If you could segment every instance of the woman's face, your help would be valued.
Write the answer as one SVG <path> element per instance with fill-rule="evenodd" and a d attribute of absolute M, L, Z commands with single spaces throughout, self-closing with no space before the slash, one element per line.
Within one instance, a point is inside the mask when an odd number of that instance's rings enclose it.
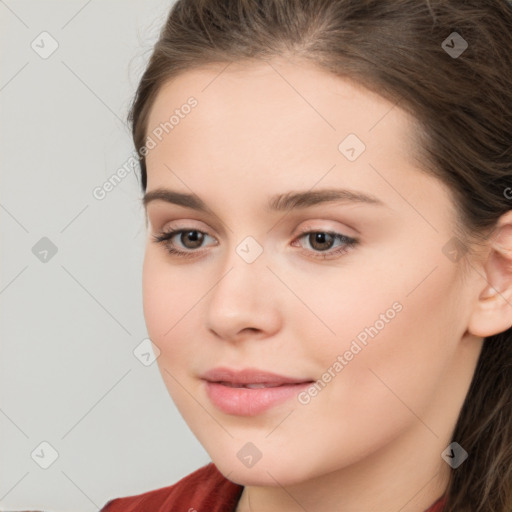
<path fill-rule="evenodd" d="M 147 208 L 149 227 L 143 274 L 144 310 L 149 336 L 160 351 L 158 364 L 166 386 L 181 414 L 221 471 L 243 485 L 288 485 L 354 466 L 376 469 L 376 462 L 396 460 L 400 452 L 417 461 L 427 450 L 444 466 L 439 453 L 446 447 L 470 382 L 482 341 L 466 331 L 473 297 L 468 291 L 471 280 L 462 279 L 453 238 L 454 212 L 451 196 L 445 185 L 420 170 L 414 158 L 412 120 L 401 108 L 362 88 L 306 64 L 277 60 L 272 63 L 218 65 L 186 72 L 162 87 L 148 117 Z M 202 378 L 215 368 L 269 372 L 304 382 L 272 389 L 242 389 L 220 384 L 209 384 Z M 165 242 L 156 242 L 153 237 L 172 230 L 185 230 Z M 267 377 L 266 386 L 283 382 Z M 170 194 L 151 194 L 159 189 Z M 250 374 L 245 382 L 257 381 Z"/>

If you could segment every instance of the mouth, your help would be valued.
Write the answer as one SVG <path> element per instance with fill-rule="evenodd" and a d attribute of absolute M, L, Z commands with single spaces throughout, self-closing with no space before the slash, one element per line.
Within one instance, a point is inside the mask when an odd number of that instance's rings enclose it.
<path fill-rule="evenodd" d="M 251 369 L 238 371 L 224 368 L 218 368 L 204 374 L 202 378 L 205 384 L 205 392 L 212 404 L 224 413 L 236 416 L 255 416 L 297 397 L 298 394 L 312 384 L 314 380 L 288 377 L 260 370 Z"/>
<path fill-rule="evenodd" d="M 293 384 L 279 383 L 253 383 L 245 384 L 229 382 L 223 381 L 218 382 L 213 382 L 213 383 L 235 388 L 259 389 L 266 388 L 272 388 L 285 386 L 298 385 L 308 382 L 310 383 L 314 381 L 306 381 L 298 383 Z"/>
<path fill-rule="evenodd" d="M 236 387 L 248 386 L 275 387 L 283 385 L 296 384 L 300 384 L 314 381 L 311 379 L 305 379 L 290 377 L 267 371 L 255 368 L 250 368 L 237 370 L 224 367 L 218 367 L 210 370 L 203 374 L 201 378 L 210 382 L 219 383 L 226 385 L 232 385 Z"/>

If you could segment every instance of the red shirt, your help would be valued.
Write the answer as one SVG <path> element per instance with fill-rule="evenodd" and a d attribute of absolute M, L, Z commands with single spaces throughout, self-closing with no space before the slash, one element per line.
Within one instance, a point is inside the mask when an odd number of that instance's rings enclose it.
<path fill-rule="evenodd" d="M 183 478 L 173 485 L 135 496 L 113 499 L 108 502 L 99 512 L 226 512 L 234 512 L 243 490 L 243 486 L 234 483 L 224 477 L 213 463 L 209 463 Z M 441 496 L 426 512 L 441 512 L 445 501 Z"/>

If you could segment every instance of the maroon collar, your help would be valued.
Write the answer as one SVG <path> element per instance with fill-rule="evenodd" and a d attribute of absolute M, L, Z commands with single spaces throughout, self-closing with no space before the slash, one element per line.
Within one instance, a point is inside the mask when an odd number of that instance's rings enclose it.
<path fill-rule="evenodd" d="M 443 495 L 440 497 L 426 510 L 423 512 L 442 512 L 443 508 L 446 503 L 446 497 Z"/>

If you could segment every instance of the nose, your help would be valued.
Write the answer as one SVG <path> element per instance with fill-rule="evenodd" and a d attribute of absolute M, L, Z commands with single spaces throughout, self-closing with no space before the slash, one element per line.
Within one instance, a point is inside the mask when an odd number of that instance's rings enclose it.
<path fill-rule="evenodd" d="M 280 284 L 266 265 L 265 260 L 261 255 L 255 262 L 248 263 L 243 260 L 235 253 L 224 266 L 224 271 L 220 274 L 207 298 L 206 328 L 217 337 L 228 341 L 237 342 L 247 337 L 265 338 L 274 334 L 280 329 L 282 320 L 278 300 L 278 291 L 276 287 Z"/>

